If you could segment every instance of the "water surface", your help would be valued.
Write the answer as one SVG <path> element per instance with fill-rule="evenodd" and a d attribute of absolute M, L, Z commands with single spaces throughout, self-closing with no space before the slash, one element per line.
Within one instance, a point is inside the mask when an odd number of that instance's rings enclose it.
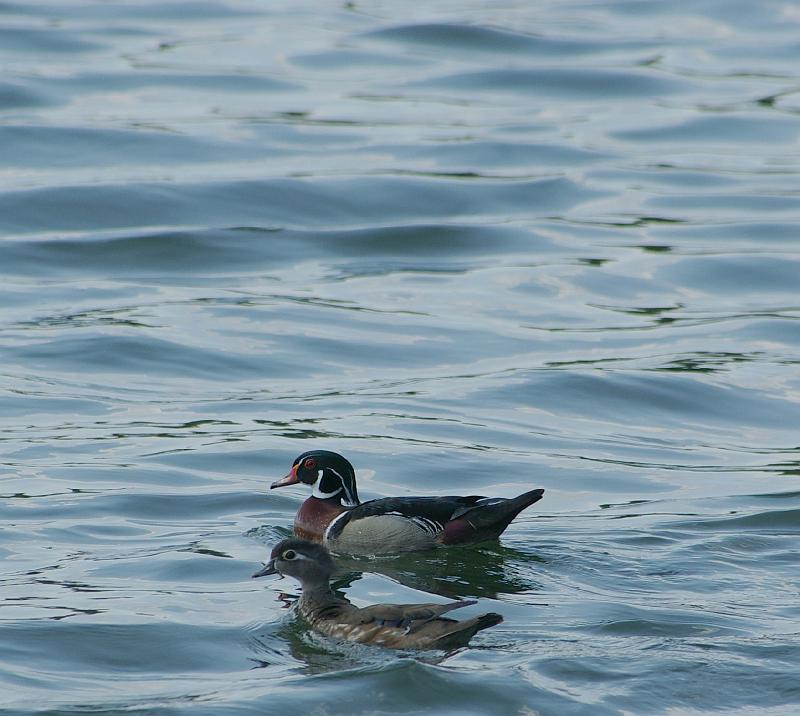
<path fill-rule="evenodd" d="M 518 2 L 342 3 L 211 0 L 164 3 L 61 1 L 0 4 L 0 439 L 0 551 L 5 565 L 0 603 L 0 708 L 7 714 L 588 714 L 796 714 L 800 660 L 798 549 L 800 542 L 800 248 L 799 4 L 731 2 Z M 294 583 L 249 579 L 272 545 L 288 532 L 304 490 L 267 491 L 298 453 L 316 447 L 338 450 L 357 466 L 361 496 L 459 493 L 507 496 L 544 486 L 546 497 L 517 520 L 498 543 L 394 559 L 342 561 L 336 583 L 357 603 L 477 597 L 471 612 L 498 611 L 506 620 L 456 653 L 394 653 L 316 637 L 285 608 Z"/>

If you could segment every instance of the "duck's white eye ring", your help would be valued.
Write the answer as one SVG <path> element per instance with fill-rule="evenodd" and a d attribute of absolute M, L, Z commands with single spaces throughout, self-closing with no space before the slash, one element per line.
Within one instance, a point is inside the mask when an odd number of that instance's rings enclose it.
<path fill-rule="evenodd" d="M 290 549 L 284 552 L 282 556 L 284 560 L 290 561 L 295 559 L 297 555 L 295 551 Z"/>

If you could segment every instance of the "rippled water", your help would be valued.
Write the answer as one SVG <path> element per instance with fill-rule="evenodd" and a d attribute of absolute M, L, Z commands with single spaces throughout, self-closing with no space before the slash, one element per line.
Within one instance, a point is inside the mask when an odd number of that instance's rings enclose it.
<path fill-rule="evenodd" d="M 800 661 L 800 372 L 800 116 L 800 2 L 718 0 L 369 3 L 208 0 L 101 2 L 0 3 L 0 377 L 1 495 L 0 702 L 8 714 L 589 714 L 798 713 Z M 338 450 L 356 463 L 361 496 L 458 493 L 509 496 L 540 485 L 546 497 L 514 523 L 499 543 L 395 559 L 342 561 L 338 584 L 359 604 L 464 595 L 506 618 L 457 653 L 398 654 L 312 635 L 284 606 L 297 585 L 249 578 L 275 541 L 287 533 L 304 490 L 267 491 L 297 454 L 314 446 Z"/>

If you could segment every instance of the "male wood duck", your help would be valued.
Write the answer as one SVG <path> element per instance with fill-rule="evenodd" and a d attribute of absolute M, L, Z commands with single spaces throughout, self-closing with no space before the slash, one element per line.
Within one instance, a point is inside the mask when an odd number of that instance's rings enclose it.
<path fill-rule="evenodd" d="M 296 536 L 323 543 L 336 552 L 354 554 L 387 554 L 478 542 L 497 538 L 521 511 L 541 499 L 544 489 L 535 489 L 510 499 L 478 496 L 398 497 L 377 499 L 361 503 L 357 493 L 354 469 L 349 461 L 337 453 L 325 450 L 314 450 L 303 453 L 295 459 L 291 471 L 283 478 L 271 484 L 271 489 L 302 482 L 313 487 L 312 495 L 302 504 L 295 517 L 294 532 Z"/>
<path fill-rule="evenodd" d="M 475 600 L 452 601 L 444 604 L 378 604 L 360 609 L 345 599 L 337 597 L 330 588 L 330 578 L 336 566 L 328 550 L 321 545 L 297 538 L 288 538 L 279 543 L 272 551 L 270 561 L 252 577 L 260 577 L 277 573 L 297 579 L 303 587 L 298 609 L 313 629 L 331 637 L 390 648 L 413 649 L 451 649 L 463 646 L 479 631 L 503 622 L 502 616 L 494 612 L 459 621 L 441 616 L 452 610 L 476 604 Z"/>

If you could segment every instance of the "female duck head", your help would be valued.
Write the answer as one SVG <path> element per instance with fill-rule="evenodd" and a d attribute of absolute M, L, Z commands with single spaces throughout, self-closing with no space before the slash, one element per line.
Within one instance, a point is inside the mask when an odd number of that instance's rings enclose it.
<path fill-rule="evenodd" d="M 260 570 L 251 576 L 255 578 L 268 575 L 279 574 L 296 578 L 303 584 L 313 585 L 318 584 L 327 584 L 335 568 L 335 564 L 328 550 L 321 545 L 297 538 L 287 538 L 274 547 L 271 553 L 269 562 Z"/>
<path fill-rule="evenodd" d="M 312 450 L 302 454 L 294 460 L 291 471 L 283 478 L 271 484 L 271 488 L 300 483 L 304 483 L 313 486 L 313 496 L 322 499 L 336 499 L 351 508 L 360 504 L 357 492 L 354 469 L 349 461 L 337 453 L 324 450 Z"/>

